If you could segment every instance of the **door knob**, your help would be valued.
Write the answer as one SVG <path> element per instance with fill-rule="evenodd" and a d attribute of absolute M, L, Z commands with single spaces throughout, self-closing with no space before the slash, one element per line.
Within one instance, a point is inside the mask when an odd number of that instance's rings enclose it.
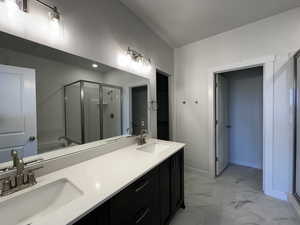
<path fill-rule="evenodd" d="M 36 140 L 36 137 L 34 136 L 30 136 L 28 140 L 30 142 L 32 142 Z"/>

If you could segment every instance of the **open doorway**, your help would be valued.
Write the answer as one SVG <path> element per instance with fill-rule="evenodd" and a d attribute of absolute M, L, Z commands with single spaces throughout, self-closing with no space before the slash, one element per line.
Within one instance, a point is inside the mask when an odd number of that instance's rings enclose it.
<path fill-rule="evenodd" d="M 169 77 L 159 72 L 158 71 L 156 76 L 157 104 L 158 105 L 157 112 L 157 138 L 161 140 L 170 140 L 170 136 L 169 131 L 170 127 L 169 118 Z"/>
<path fill-rule="evenodd" d="M 131 90 L 131 105 L 132 129 L 132 134 L 134 135 L 138 135 L 141 133 L 141 129 L 145 129 L 148 130 L 148 104 L 144 104 L 148 102 L 148 89 L 147 85 L 143 85 L 143 86 L 132 87 Z"/>
<path fill-rule="evenodd" d="M 245 178 L 249 178 L 248 182 L 255 182 L 252 184 L 262 189 L 263 150 L 263 67 L 259 66 L 251 68 L 215 74 L 215 115 L 216 121 L 215 128 L 216 136 L 215 140 L 216 160 L 215 168 L 216 176 L 220 176 L 228 170 L 228 173 L 240 173 Z"/>

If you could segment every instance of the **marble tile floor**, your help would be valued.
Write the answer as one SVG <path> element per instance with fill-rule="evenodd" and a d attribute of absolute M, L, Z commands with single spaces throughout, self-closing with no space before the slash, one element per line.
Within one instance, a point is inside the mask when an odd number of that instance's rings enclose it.
<path fill-rule="evenodd" d="M 263 194 L 261 184 L 262 175 L 260 171 L 256 169 L 233 165 L 230 165 L 220 177 L 214 180 L 195 172 L 185 172 L 185 191 L 186 209 L 178 212 L 170 225 L 300 225 L 300 220 L 293 208 L 287 202 L 274 199 Z"/>

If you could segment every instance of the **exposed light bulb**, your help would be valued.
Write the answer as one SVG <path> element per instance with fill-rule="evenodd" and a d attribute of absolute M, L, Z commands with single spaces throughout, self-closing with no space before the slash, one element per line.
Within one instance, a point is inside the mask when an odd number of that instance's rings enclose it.
<path fill-rule="evenodd" d="M 121 53 L 118 58 L 118 62 L 120 66 L 125 67 L 129 65 L 132 60 L 130 55 L 126 53 L 124 54 L 125 53 Z"/>
<path fill-rule="evenodd" d="M 50 17 L 52 20 L 56 20 L 59 21 L 60 19 L 60 13 L 58 11 L 57 7 L 53 7 L 51 12 L 49 12 Z"/>
<path fill-rule="evenodd" d="M 144 71 L 145 73 L 149 73 L 150 72 L 152 68 L 150 64 L 146 64 L 148 65 L 144 66 Z"/>
<path fill-rule="evenodd" d="M 51 26 L 55 27 L 53 28 L 58 28 L 59 26 L 59 20 L 55 18 L 51 18 L 50 16 L 50 22 Z"/>
<path fill-rule="evenodd" d="M 96 63 L 92 64 L 93 69 L 94 68 L 98 68 L 98 64 L 94 64 Z"/>

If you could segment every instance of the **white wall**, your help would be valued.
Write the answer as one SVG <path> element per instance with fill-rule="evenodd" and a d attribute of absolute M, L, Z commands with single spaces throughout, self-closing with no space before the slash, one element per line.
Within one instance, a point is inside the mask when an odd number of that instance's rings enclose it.
<path fill-rule="evenodd" d="M 61 21 L 59 27 L 53 26 L 49 21 L 48 14 L 48 10 L 34 1 L 28 1 L 29 5 L 29 13 L 26 14 L 18 11 L 8 10 L 6 1 L 0 1 L 0 30 L 20 37 L 90 59 L 142 76 L 149 78 L 151 81 L 151 99 L 156 100 L 155 85 L 155 67 L 169 74 L 173 74 L 174 64 L 173 49 L 170 47 L 155 34 L 138 18 L 118 0 L 95 0 L 83 1 L 79 0 L 67 1 L 51 0 L 50 3 L 56 5 L 61 13 Z M 153 66 L 152 72 L 144 73 L 134 70 L 127 66 L 121 66 L 119 63 L 119 55 L 123 53 L 129 46 L 137 50 L 151 58 Z M 151 124 L 152 135 L 156 136 L 156 123 Z M 156 121 L 156 114 L 154 114 L 152 121 Z"/>
<path fill-rule="evenodd" d="M 249 69 L 225 73 L 223 74 L 226 79 L 228 79 L 229 88 L 228 104 L 229 102 L 229 124 L 232 126 L 229 130 L 229 156 L 230 162 L 239 165 L 255 168 L 262 169 L 263 151 L 263 67 L 258 67 Z"/>
<path fill-rule="evenodd" d="M 275 101 L 274 108 L 275 112 L 274 117 L 274 145 L 272 163 L 273 161 L 273 189 L 279 192 L 291 192 L 292 182 L 292 109 L 290 103 L 290 93 L 292 86 L 291 59 L 289 53 L 293 52 L 300 48 L 300 7 L 296 9 L 280 14 L 201 41 L 184 46 L 175 50 L 175 98 L 176 110 L 175 114 L 177 123 L 175 134 L 176 140 L 180 141 L 187 142 L 186 155 L 186 165 L 202 171 L 208 174 L 209 164 L 209 147 L 208 118 L 208 80 L 209 72 L 216 67 L 229 65 L 267 56 L 276 55 L 274 81 L 274 93 Z M 193 102 L 198 99 L 199 105 Z M 187 104 L 182 104 L 183 100 L 187 101 Z"/>

